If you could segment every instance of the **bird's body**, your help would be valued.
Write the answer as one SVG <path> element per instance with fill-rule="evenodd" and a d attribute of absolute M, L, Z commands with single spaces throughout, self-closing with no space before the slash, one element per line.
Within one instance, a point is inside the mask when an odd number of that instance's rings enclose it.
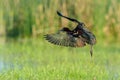
<path fill-rule="evenodd" d="M 55 44 L 56 45 L 67 46 L 70 47 L 68 46 L 73 47 L 83 47 L 87 45 L 85 44 L 87 44 L 91 45 L 90 52 L 92 57 L 92 46 L 96 43 L 96 39 L 95 35 L 86 28 L 85 29 L 85 24 L 76 20 L 77 19 L 73 19 L 62 15 L 61 13 L 57 12 L 58 15 L 67 19 L 74 22 L 78 23 L 77 27 L 75 29 L 71 30 L 69 28 L 65 27 L 64 27 L 56 33 L 52 34 L 46 34 L 45 36 L 46 40 L 47 40 L 51 43 Z"/>

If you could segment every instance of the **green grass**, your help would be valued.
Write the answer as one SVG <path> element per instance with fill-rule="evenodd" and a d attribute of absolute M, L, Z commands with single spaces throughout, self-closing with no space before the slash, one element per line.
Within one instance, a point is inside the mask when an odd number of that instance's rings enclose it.
<path fill-rule="evenodd" d="M 26 39 L 22 41 L 10 42 L 1 44 L 3 40 L 0 40 L 0 80 L 120 80 L 120 48 L 119 44 L 106 44 L 102 42 L 119 42 L 120 38 L 119 21 L 120 17 L 118 13 L 120 13 L 120 0 L 107 0 L 103 1 L 97 0 L 89 1 L 91 0 L 76 0 L 73 4 L 73 0 L 66 1 L 68 0 L 34 0 L 36 1 L 30 0 L 0 0 L 1 5 L 0 6 L 0 34 L 7 37 L 7 41 L 9 41 L 9 37 L 13 37 L 16 39 L 29 37 L 33 37 L 35 39 Z M 75 18 L 85 23 L 87 27 L 91 29 L 92 32 L 96 35 L 98 42 L 94 47 L 94 53 L 92 59 L 89 53 L 89 46 L 82 48 L 73 48 L 61 47 L 50 44 L 46 41 L 42 40 L 42 38 L 38 39 L 42 34 L 55 32 L 62 28 L 59 28 L 65 26 L 69 27 L 74 28 L 75 26 L 68 22 L 68 23 L 62 19 L 60 20 L 56 13 L 57 9 L 65 15 Z M 3 41 L 4 43 L 4 38 Z"/>
<path fill-rule="evenodd" d="M 61 47 L 50 44 L 46 41 L 42 40 L 33 40 L 32 39 L 22 42 L 6 43 L 5 45 L 1 46 L 0 47 L 0 80 L 120 80 L 120 47 L 117 45 L 113 44 L 106 46 L 108 45 L 102 45 L 98 43 L 98 44 L 94 46 L 94 54 L 92 58 L 90 57 L 89 50 L 89 46 L 87 46 L 83 48 L 71 48 Z"/>

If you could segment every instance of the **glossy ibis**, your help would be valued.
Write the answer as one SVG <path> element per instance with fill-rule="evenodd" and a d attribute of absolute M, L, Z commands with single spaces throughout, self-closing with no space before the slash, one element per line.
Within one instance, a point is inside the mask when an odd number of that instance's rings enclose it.
<path fill-rule="evenodd" d="M 79 22 L 78 20 L 71 18 L 67 17 L 63 15 L 59 12 L 57 10 L 57 14 L 62 17 L 67 19 L 73 22 L 76 22 L 77 24 L 77 26 L 72 30 L 68 29 L 70 28 L 64 27 L 56 33 L 51 34 L 47 34 L 45 35 L 45 39 L 49 41 L 48 42 L 52 43 L 56 45 L 72 47 L 83 47 L 87 45 L 85 44 L 89 44 L 90 46 L 90 51 L 91 57 L 93 53 L 92 48 L 95 43 L 96 43 L 96 39 L 95 35 L 86 28 L 84 23 L 83 22 Z"/>

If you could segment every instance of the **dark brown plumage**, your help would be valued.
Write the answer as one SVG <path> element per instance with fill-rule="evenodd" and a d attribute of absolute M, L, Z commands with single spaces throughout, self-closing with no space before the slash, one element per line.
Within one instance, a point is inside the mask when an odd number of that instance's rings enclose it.
<path fill-rule="evenodd" d="M 92 46 L 96 43 L 96 39 L 95 35 L 86 28 L 85 29 L 85 24 L 76 20 L 77 19 L 73 19 L 62 15 L 61 13 L 57 12 L 58 15 L 67 19 L 74 22 L 78 23 L 78 24 L 75 29 L 71 30 L 69 28 L 65 27 L 60 30 L 56 33 L 52 34 L 47 34 L 45 35 L 45 39 L 49 41 L 48 42 L 52 43 L 56 45 L 66 46 L 70 47 L 68 46 L 73 47 L 83 47 L 87 45 L 85 44 L 89 44 L 91 47 L 90 46 L 90 51 L 91 57 L 93 52 L 92 51 Z"/>

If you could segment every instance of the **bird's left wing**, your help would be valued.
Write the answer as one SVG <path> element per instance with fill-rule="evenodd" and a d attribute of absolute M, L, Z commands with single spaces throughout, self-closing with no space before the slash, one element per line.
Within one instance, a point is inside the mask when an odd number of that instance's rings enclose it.
<path fill-rule="evenodd" d="M 59 32 L 52 34 L 47 34 L 45 35 L 45 39 L 49 41 L 48 42 L 52 43 L 52 44 L 64 46 L 77 47 L 81 47 L 85 46 L 85 42 L 82 40 L 83 39 L 79 37 L 79 38 L 72 36 L 74 35 L 67 34 L 67 33 L 63 31 L 59 31 Z"/>

